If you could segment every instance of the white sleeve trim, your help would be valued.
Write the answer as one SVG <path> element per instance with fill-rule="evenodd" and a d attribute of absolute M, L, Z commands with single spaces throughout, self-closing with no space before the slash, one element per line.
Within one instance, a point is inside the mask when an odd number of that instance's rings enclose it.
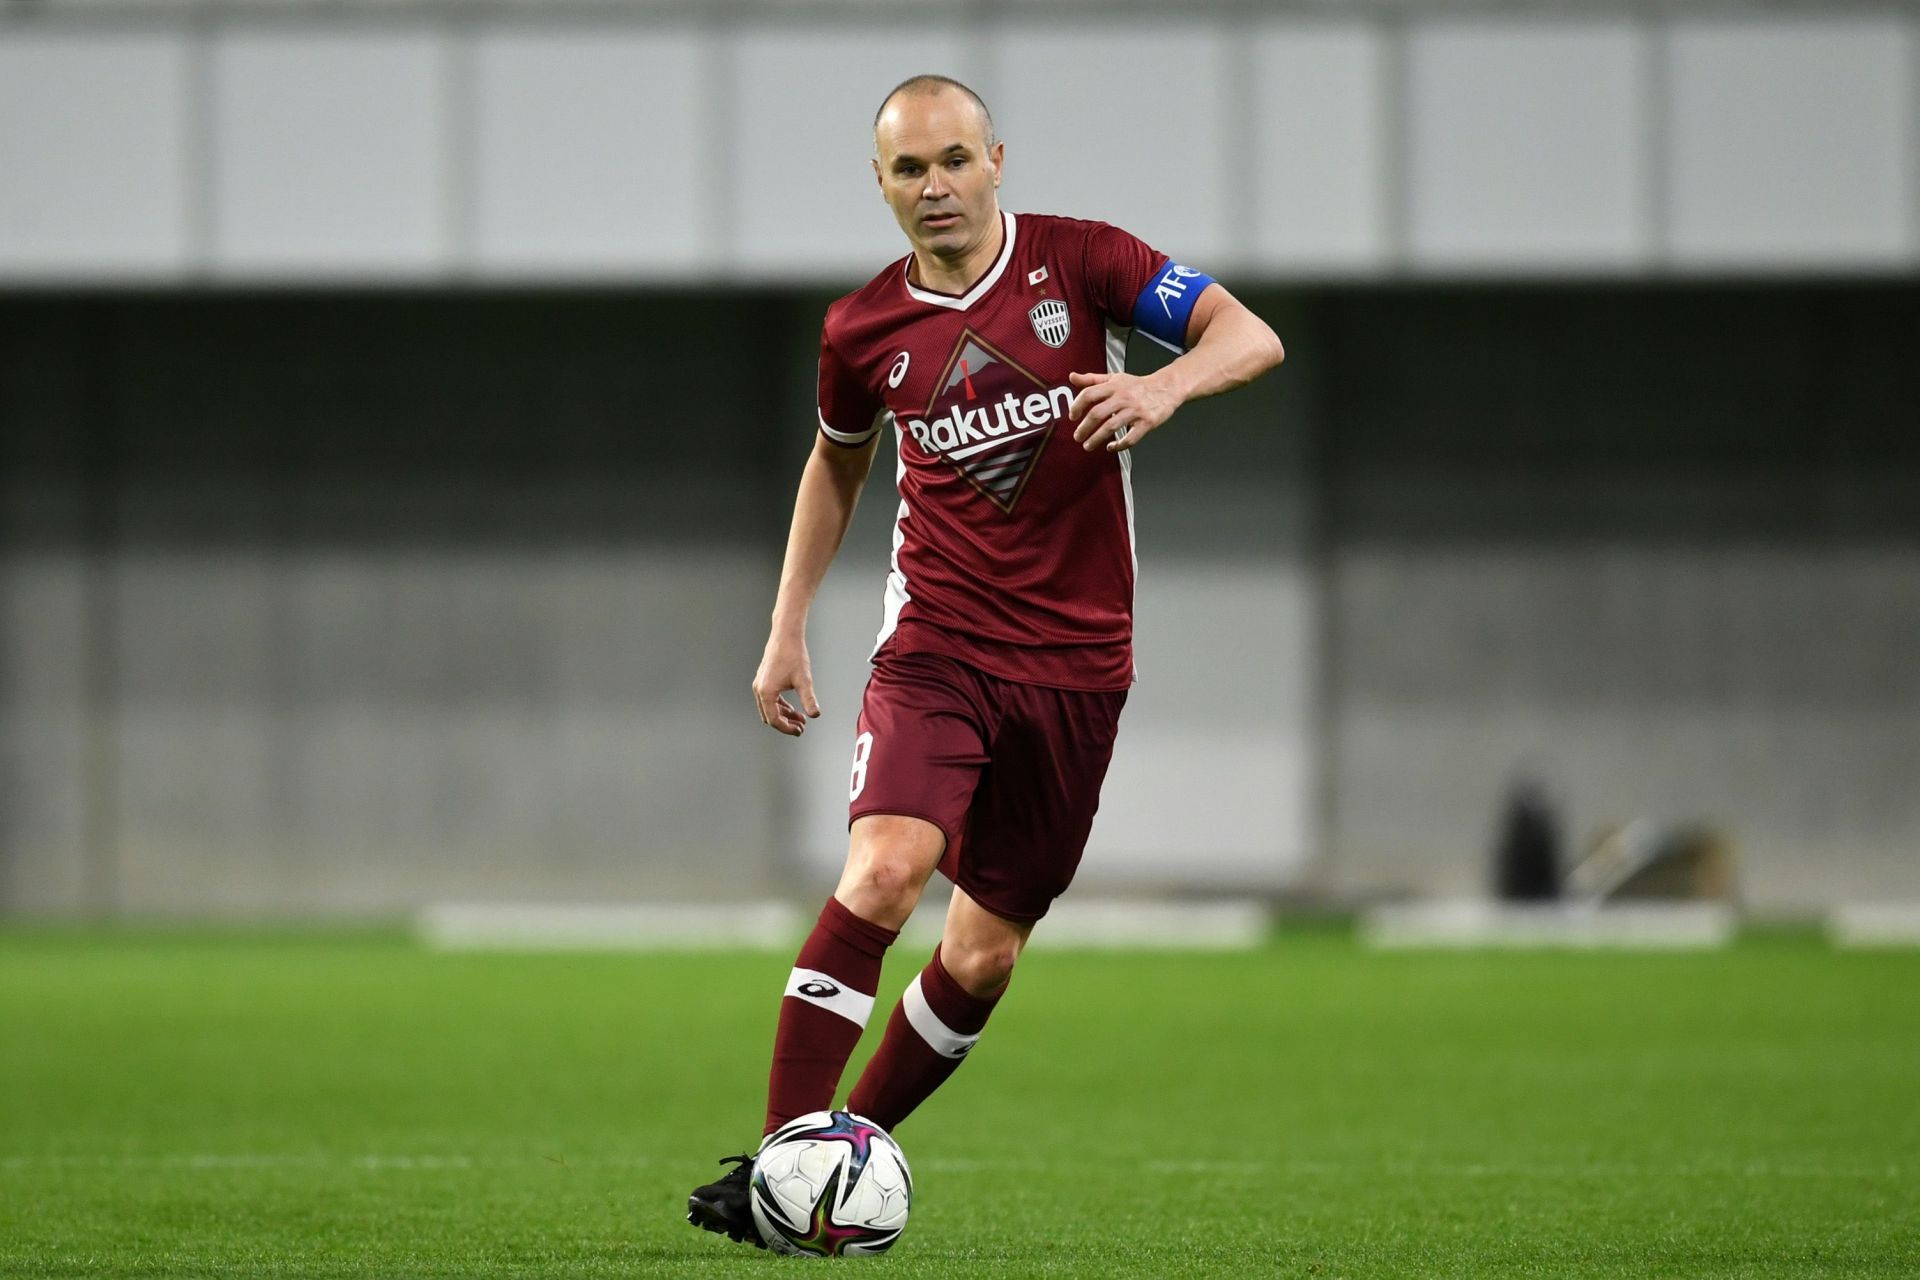
<path fill-rule="evenodd" d="M 830 439 L 839 444 L 850 446 L 857 446 L 866 443 L 890 421 L 892 416 L 889 410 L 883 409 L 877 413 L 868 428 L 862 432 L 850 433 L 837 430 L 827 423 L 823 414 L 817 408 L 820 430 Z"/>

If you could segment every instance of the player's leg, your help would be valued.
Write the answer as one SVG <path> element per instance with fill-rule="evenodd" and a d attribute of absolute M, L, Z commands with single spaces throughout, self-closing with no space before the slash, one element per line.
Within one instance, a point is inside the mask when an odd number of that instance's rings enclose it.
<path fill-rule="evenodd" d="M 941 829 L 925 820 L 891 815 L 868 815 L 852 823 L 847 861 L 840 881 L 801 948 L 783 994 L 772 1054 L 765 1135 L 795 1117 L 830 1107 L 846 1063 L 869 1018 L 886 951 L 911 912 L 947 843 Z M 719 1178 L 693 1190 L 688 1199 L 688 1219 L 696 1225 L 742 1242 L 762 1243 L 752 1221 L 748 1180 L 751 1157 L 745 1153 L 721 1161 L 733 1167 Z"/>
<path fill-rule="evenodd" d="M 800 1115 L 830 1107 L 847 1060 L 870 1015 L 883 957 L 966 815 L 987 758 L 986 743 L 993 729 L 983 706 L 977 674 L 956 663 L 926 654 L 883 659 L 870 678 L 857 724 L 849 789 L 850 851 L 839 883 L 802 949 L 783 992 L 763 1135 Z"/>
<path fill-rule="evenodd" d="M 765 1134 L 797 1116 L 830 1107 L 844 1067 L 869 1018 L 885 953 L 948 845 L 948 833 L 959 831 L 986 758 L 987 722 L 983 719 L 975 679 L 960 665 L 918 654 L 879 663 L 869 683 L 858 722 L 850 794 L 850 851 L 840 882 L 801 949 L 782 995 L 770 1072 Z M 759 1244 L 747 1201 L 749 1155 L 724 1160 L 736 1166 L 727 1175 L 694 1191 L 689 1199 L 689 1220 L 712 1231 Z"/>
<path fill-rule="evenodd" d="M 977 791 L 961 844 L 941 865 L 957 887 L 939 949 L 891 1015 L 883 1041 L 856 1084 L 849 1107 L 891 1130 L 947 1079 L 973 1047 L 1004 990 L 1031 929 L 1072 880 L 1091 828 L 1126 693 L 1075 693 L 999 682 L 994 692 L 1003 715 L 991 747 L 991 764 Z"/>
<path fill-rule="evenodd" d="M 976 999 L 996 997 L 1004 991 L 1036 922 L 1007 920 L 977 903 L 964 889 L 954 888 L 939 946 L 945 974 L 969 996 Z"/>
<path fill-rule="evenodd" d="M 896 932 L 911 914 L 945 849 L 946 837 L 940 827 L 924 819 L 889 813 L 870 813 L 853 820 L 850 828 L 849 855 L 832 898 L 854 914 Z"/>
<path fill-rule="evenodd" d="M 974 1046 L 1006 988 L 1033 924 L 1007 920 L 978 905 L 963 889 L 955 887 L 942 938 L 928 964 L 912 982 L 891 1014 L 883 1041 L 861 1075 L 847 1106 L 890 1131 L 951 1076 Z"/>
<path fill-rule="evenodd" d="M 774 1043 L 764 1133 L 770 1133 L 795 1117 L 831 1107 L 845 1065 L 869 1019 L 886 951 L 916 904 L 946 845 L 940 828 L 920 818 L 874 814 L 854 821 L 847 862 L 841 880 L 801 949 L 785 989 Z"/>

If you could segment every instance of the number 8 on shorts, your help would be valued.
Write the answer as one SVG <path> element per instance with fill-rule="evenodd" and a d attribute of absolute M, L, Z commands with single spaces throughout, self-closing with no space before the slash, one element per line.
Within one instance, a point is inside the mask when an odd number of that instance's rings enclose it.
<path fill-rule="evenodd" d="M 850 803 L 858 799 L 865 787 L 868 761 L 873 743 L 873 735 L 870 731 L 859 734 L 855 740 L 849 795 Z"/>

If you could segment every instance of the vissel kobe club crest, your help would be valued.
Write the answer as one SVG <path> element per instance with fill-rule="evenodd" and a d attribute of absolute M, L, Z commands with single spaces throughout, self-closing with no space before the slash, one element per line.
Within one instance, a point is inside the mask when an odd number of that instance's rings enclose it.
<path fill-rule="evenodd" d="M 1069 310 L 1065 302 L 1059 299 L 1047 298 L 1029 310 L 1029 318 L 1036 335 L 1049 347 L 1057 349 L 1063 346 L 1072 331 Z"/>
<path fill-rule="evenodd" d="M 1056 422 L 1065 419 L 1074 394 L 1070 386 L 1051 386 L 969 329 L 961 335 L 923 415 L 904 418 L 906 430 L 925 453 L 945 461 L 1001 511 L 1011 513 Z"/>

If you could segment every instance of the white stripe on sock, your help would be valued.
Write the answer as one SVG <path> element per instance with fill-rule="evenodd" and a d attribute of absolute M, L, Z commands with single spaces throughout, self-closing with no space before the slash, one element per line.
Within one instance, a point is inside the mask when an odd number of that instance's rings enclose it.
<path fill-rule="evenodd" d="M 952 1030 L 932 1010 L 923 993 L 920 976 L 916 975 L 902 997 L 902 1006 L 913 1029 L 936 1053 L 949 1058 L 960 1058 L 966 1055 L 980 1038 L 978 1033 L 963 1035 Z"/>
<path fill-rule="evenodd" d="M 823 972 L 797 967 L 791 973 L 784 994 L 819 1006 L 864 1028 L 870 1018 L 875 996 L 851 990 L 841 981 Z"/>

